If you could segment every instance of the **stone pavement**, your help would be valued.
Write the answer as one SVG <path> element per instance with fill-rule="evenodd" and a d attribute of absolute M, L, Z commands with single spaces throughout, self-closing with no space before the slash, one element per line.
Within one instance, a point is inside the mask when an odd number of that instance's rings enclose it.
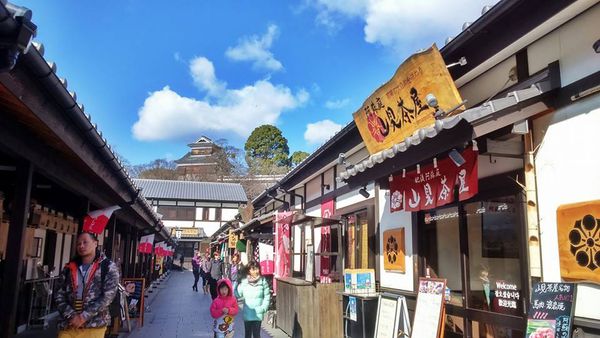
<path fill-rule="evenodd" d="M 132 329 L 131 333 L 126 335 L 127 338 L 163 338 L 213 337 L 212 326 L 213 321 L 210 315 L 209 310 L 211 299 L 209 294 L 204 295 L 201 290 L 197 292 L 192 291 L 193 277 L 191 271 L 172 271 L 170 277 L 157 288 L 147 300 L 145 317 L 143 327 Z M 241 311 L 235 320 L 235 337 L 244 337 L 244 326 Z M 281 331 L 269 328 L 269 332 L 265 331 L 263 323 L 262 337 L 289 337 Z"/>

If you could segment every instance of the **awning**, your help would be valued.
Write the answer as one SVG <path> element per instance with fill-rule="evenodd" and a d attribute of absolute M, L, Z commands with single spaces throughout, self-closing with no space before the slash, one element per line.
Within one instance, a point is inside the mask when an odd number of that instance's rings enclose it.
<path fill-rule="evenodd" d="M 540 96 L 545 92 L 542 85 L 536 84 L 527 88 L 510 92 L 504 97 L 488 101 L 477 107 L 469 109 L 457 115 L 438 120 L 432 126 L 416 130 L 411 136 L 389 148 L 371 155 L 364 160 L 340 172 L 336 180 L 340 182 L 345 181 L 351 186 L 363 185 L 367 182 L 381 178 L 405 168 L 419 163 L 441 152 L 460 146 L 469 141 L 499 128 L 528 118 L 533 115 L 548 109 L 548 106 L 540 101 Z"/>
<path fill-rule="evenodd" d="M 233 231 L 238 232 L 240 232 L 246 230 L 252 229 L 255 226 L 260 224 L 264 224 L 270 222 L 274 219 L 275 215 L 275 211 L 273 211 L 266 214 L 262 215 L 261 215 L 252 219 L 238 228 Z"/>

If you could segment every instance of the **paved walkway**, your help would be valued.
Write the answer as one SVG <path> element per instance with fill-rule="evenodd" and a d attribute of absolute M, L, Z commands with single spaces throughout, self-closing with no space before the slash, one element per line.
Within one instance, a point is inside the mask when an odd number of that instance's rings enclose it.
<path fill-rule="evenodd" d="M 167 281 L 162 283 L 155 291 L 156 295 L 148 299 L 144 322 L 144 327 L 133 329 L 131 334 L 127 335 L 128 338 L 163 338 L 213 337 L 212 328 L 212 319 L 209 312 L 209 308 L 211 301 L 210 295 L 192 291 L 193 277 L 191 271 L 172 271 L 171 275 Z M 240 312 L 235 321 L 235 337 L 244 337 L 244 330 L 243 319 Z M 268 333 L 263 330 L 262 337 L 283 337 L 282 332 Z"/>

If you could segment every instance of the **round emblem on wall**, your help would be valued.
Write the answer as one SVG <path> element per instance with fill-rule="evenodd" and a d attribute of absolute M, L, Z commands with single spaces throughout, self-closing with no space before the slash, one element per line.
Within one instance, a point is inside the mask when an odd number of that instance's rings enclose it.
<path fill-rule="evenodd" d="M 581 220 L 577 220 L 573 228 L 569 233 L 570 249 L 576 260 L 577 264 L 583 267 L 587 267 L 589 270 L 593 271 L 600 266 L 600 220 L 589 214 L 584 216 Z"/>
<path fill-rule="evenodd" d="M 392 209 L 398 209 L 402 207 L 402 201 L 403 197 L 401 192 L 399 191 L 394 191 L 391 197 L 391 205 Z"/>
<path fill-rule="evenodd" d="M 386 246 L 386 251 L 385 249 L 387 260 L 392 264 L 396 262 L 398 254 L 398 250 L 399 246 L 397 239 L 393 236 L 390 236 L 387 241 Z"/>

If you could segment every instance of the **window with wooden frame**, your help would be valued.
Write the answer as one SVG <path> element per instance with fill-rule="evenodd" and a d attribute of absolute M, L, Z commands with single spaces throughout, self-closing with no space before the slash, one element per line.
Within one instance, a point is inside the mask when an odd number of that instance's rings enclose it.
<path fill-rule="evenodd" d="M 345 261 L 344 268 L 349 269 L 375 269 L 375 253 L 372 252 L 375 245 L 375 235 L 374 222 L 369 222 L 370 214 L 368 209 L 364 209 L 359 211 L 347 214 L 342 217 L 345 229 L 344 239 L 345 257 Z"/>
<path fill-rule="evenodd" d="M 341 223 L 325 224 L 321 223 L 322 218 L 306 217 L 298 222 L 293 222 L 290 226 L 290 258 L 291 256 L 290 273 L 291 276 L 309 281 L 319 281 L 321 274 L 321 265 L 327 262 L 329 269 L 328 277 L 330 277 L 332 282 L 339 281 L 342 275 L 342 269 L 343 265 L 340 250 L 342 246 L 341 241 Z M 323 251 L 319 248 L 315 248 L 315 240 L 316 236 L 322 237 L 322 228 L 328 226 L 331 242 L 331 248 L 327 251 Z"/>

